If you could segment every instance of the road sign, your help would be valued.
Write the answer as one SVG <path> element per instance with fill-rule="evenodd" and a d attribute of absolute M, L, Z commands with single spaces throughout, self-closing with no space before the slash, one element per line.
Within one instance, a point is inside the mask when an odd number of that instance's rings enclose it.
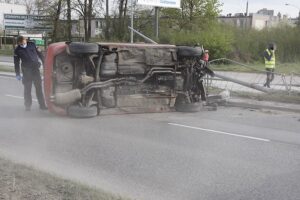
<path fill-rule="evenodd" d="M 137 0 L 137 3 L 143 5 L 148 5 L 158 7 L 165 7 L 176 8 L 180 8 L 180 0 Z"/>
<path fill-rule="evenodd" d="M 34 15 L 13 14 L 4 14 L 4 26 L 5 30 L 36 30 L 43 31 L 41 30 L 47 31 L 48 29 L 48 31 L 52 29 L 52 27 L 50 23 L 51 19 L 50 16 Z"/>

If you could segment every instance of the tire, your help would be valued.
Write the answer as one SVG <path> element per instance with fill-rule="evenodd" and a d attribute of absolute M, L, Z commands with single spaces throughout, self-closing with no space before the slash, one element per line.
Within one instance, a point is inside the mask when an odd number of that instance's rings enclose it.
<path fill-rule="evenodd" d="M 70 42 L 68 49 L 69 47 L 69 52 L 72 54 L 97 54 L 99 50 L 99 48 L 98 44 L 92 43 L 73 42 L 71 44 Z"/>
<path fill-rule="evenodd" d="M 177 49 L 177 54 L 179 58 L 186 57 L 200 57 L 203 53 L 203 49 L 199 47 L 194 47 L 182 46 L 178 46 Z"/>
<path fill-rule="evenodd" d="M 77 118 L 89 118 L 97 116 L 97 107 L 94 106 L 90 107 L 81 107 L 77 105 L 72 105 L 68 107 L 67 112 L 70 117 Z"/>
<path fill-rule="evenodd" d="M 199 112 L 201 110 L 202 106 L 202 104 L 198 102 L 194 103 L 183 103 L 175 104 L 175 110 L 179 112 Z"/>

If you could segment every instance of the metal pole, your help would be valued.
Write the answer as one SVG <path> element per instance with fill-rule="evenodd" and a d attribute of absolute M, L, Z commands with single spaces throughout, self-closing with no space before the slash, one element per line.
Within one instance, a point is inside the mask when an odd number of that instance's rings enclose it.
<path fill-rule="evenodd" d="M 234 78 L 229 77 L 216 73 L 215 72 L 215 77 L 218 77 L 224 80 L 230 81 L 247 87 L 255 89 L 262 92 L 269 93 L 275 92 L 271 89 L 267 89 L 261 86 L 254 84 L 253 84 L 243 81 L 238 80 Z"/>
<path fill-rule="evenodd" d="M 155 7 L 155 33 L 156 39 L 158 42 L 159 32 L 159 7 Z"/>
<path fill-rule="evenodd" d="M 298 24 L 300 27 L 300 10 L 299 8 L 298 19 Z"/>
<path fill-rule="evenodd" d="M 106 0 L 106 17 L 110 16 L 109 15 L 109 0 Z"/>
<path fill-rule="evenodd" d="M 128 26 L 129 29 L 137 34 L 142 37 L 147 41 L 154 44 L 158 44 L 156 42 L 147 37 L 141 33 L 135 30 Z"/>
<path fill-rule="evenodd" d="M 133 9 L 133 1 L 135 0 L 131 0 L 131 43 L 133 43 L 133 16 L 134 18 Z"/>
<path fill-rule="evenodd" d="M 6 45 L 6 32 L 7 31 L 3 30 L 4 38 L 4 45 Z"/>

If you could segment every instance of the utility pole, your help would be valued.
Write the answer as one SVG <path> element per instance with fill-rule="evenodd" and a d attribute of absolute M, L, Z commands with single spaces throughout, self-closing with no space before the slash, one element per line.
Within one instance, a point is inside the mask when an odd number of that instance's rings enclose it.
<path fill-rule="evenodd" d="M 159 35 L 159 7 L 155 7 L 155 31 L 156 41 L 158 41 Z"/>
<path fill-rule="evenodd" d="M 133 18 L 134 16 L 133 11 L 134 13 L 133 8 L 133 0 L 131 0 L 131 36 L 130 34 L 131 38 L 130 36 L 131 40 L 131 43 L 133 43 Z"/>
<path fill-rule="evenodd" d="M 248 27 L 248 0 L 246 6 L 245 20 L 245 25 L 244 26 L 246 30 Z M 249 25 L 249 27 L 250 27 L 250 26 Z"/>
<path fill-rule="evenodd" d="M 285 4 L 286 6 L 290 6 L 298 9 L 298 14 L 297 25 L 300 26 L 300 8 L 297 6 L 292 4 L 286 3 Z"/>
<path fill-rule="evenodd" d="M 246 14 L 244 15 L 248 16 L 248 2 L 247 0 L 246 9 Z"/>

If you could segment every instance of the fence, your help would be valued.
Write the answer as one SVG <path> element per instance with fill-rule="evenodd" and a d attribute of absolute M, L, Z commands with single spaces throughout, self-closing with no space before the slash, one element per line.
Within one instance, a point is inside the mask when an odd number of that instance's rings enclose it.
<path fill-rule="evenodd" d="M 210 61 L 210 67 L 216 72 L 216 77 L 207 77 L 206 82 L 206 86 L 208 89 L 208 91 L 213 89 L 228 90 L 234 93 L 246 93 L 251 95 L 267 93 L 270 96 L 300 96 L 300 74 L 294 73 L 287 74 L 279 73 L 274 72 L 274 79 L 271 83 L 271 88 L 264 87 L 266 80 L 266 71 L 257 69 L 248 65 L 224 58 Z M 229 64 L 233 64 L 238 68 L 233 71 L 225 71 L 219 69 L 220 63 L 225 63 Z"/>

